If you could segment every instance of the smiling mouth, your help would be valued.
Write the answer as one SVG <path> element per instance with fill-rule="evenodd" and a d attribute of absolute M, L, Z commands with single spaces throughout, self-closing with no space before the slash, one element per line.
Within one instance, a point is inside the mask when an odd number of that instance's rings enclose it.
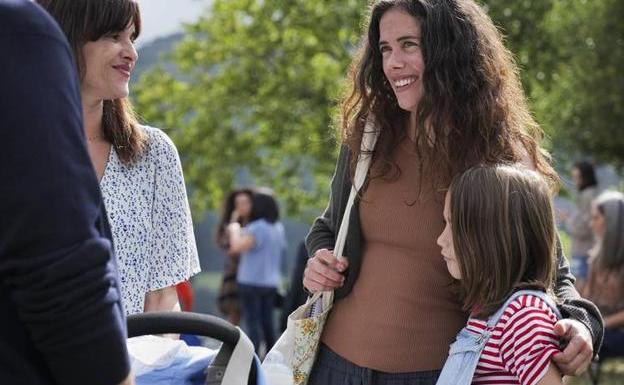
<path fill-rule="evenodd" d="M 131 71 L 130 66 L 124 65 L 118 65 L 112 67 L 127 77 L 130 77 L 131 73 Z"/>
<path fill-rule="evenodd" d="M 411 77 L 407 77 L 399 80 L 394 81 L 394 85 L 397 90 L 403 89 L 404 88 L 410 85 L 416 81 L 418 77 L 412 76 Z"/>

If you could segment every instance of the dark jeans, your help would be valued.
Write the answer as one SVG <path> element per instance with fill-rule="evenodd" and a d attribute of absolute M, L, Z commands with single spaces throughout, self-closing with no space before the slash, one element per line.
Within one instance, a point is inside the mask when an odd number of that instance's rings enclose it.
<path fill-rule="evenodd" d="M 241 302 L 248 336 L 253 343 L 257 354 L 262 340 L 266 343 L 266 352 L 272 347 L 275 342 L 275 335 L 273 317 L 273 312 L 277 290 L 275 287 L 268 287 L 239 284 L 238 289 Z"/>
<path fill-rule="evenodd" d="M 601 349 L 599 353 L 599 358 L 601 361 L 608 358 L 615 357 L 624 357 L 624 329 L 605 329 L 603 343 Z"/>
<path fill-rule="evenodd" d="M 334 352 L 325 345 L 321 343 L 315 363 L 312 370 L 308 385 L 435 385 L 440 373 L 440 370 L 403 373 L 386 373 L 358 366 L 343 358 Z"/>

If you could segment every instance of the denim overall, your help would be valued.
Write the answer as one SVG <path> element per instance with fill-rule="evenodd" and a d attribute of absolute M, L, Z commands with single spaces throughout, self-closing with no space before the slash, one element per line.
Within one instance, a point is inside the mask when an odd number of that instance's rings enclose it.
<path fill-rule="evenodd" d="M 503 314 L 508 305 L 518 297 L 524 295 L 530 295 L 539 298 L 551 307 L 559 320 L 561 316 L 553 300 L 545 292 L 534 290 L 521 290 L 512 294 L 500 308 L 488 319 L 486 329 L 479 335 L 472 331 L 468 331 L 466 326 L 458 333 L 455 342 L 450 345 L 449 355 L 436 384 L 437 385 L 470 385 L 472 381 L 481 353 L 490 337 L 497 323 Z"/>

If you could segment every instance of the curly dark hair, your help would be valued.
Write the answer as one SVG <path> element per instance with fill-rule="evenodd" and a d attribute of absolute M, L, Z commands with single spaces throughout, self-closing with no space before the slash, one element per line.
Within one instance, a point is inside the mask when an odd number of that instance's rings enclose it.
<path fill-rule="evenodd" d="M 249 188 L 242 188 L 234 190 L 228 194 L 222 205 L 220 218 L 216 228 L 215 239 L 217 244 L 221 247 L 227 249 L 226 229 L 231 219 L 232 214 L 235 208 L 235 201 L 237 196 L 241 194 L 247 195 L 250 201 L 253 202 L 253 190 Z M 242 225 L 246 224 L 238 222 Z"/>
<path fill-rule="evenodd" d="M 446 187 L 451 177 L 479 163 L 517 162 L 530 160 L 538 171 L 549 179 L 552 188 L 557 189 L 559 178 L 550 164 L 550 156 L 538 146 L 543 132 L 530 113 L 512 54 L 504 45 L 502 36 L 486 13 L 473 0 L 380 0 L 371 6 L 367 34 L 351 67 L 350 76 L 352 84 L 342 102 L 341 128 L 343 142 L 350 148 L 352 176 L 355 168 L 363 133 L 367 119 L 373 118 L 380 133 L 373 155 L 375 162 L 381 165 L 379 175 L 370 176 L 391 179 L 400 176 L 400 169 L 391 159 L 392 151 L 405 136 L 411 113 L 400 108 L 395 95 L 383 72 L 382 55 L 379 48 L 380 20 L 387 10 L 397 7 L 411 15 L 421 24 L 421 45 L 425 66 L 422 78 L 424 93 L 415 113 L 416 123 L 415 151 L 421 159 L 420 170 L 421 179 L 426 175 L 431 176 L 435 188 Z"/>

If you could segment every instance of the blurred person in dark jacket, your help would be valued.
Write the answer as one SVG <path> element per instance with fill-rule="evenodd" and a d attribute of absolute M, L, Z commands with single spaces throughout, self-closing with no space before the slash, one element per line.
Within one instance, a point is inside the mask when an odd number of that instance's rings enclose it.
<path fill-rule="evenodd" d="M 125 342 L 126 328 L 110 234 L 95 173 L 87 152 L 82 118 L 78 79 L 70 48 L 58 26 L 37 4 L 24 0 L 0 1 L 0 45 L 3 55 L 0 67 L 0 138 L 3 148 L 0 172 L 2 179 L 0 186 L 0 384 L 50 385 L 55 384 L 80 385 L 133 384 Z"/>

